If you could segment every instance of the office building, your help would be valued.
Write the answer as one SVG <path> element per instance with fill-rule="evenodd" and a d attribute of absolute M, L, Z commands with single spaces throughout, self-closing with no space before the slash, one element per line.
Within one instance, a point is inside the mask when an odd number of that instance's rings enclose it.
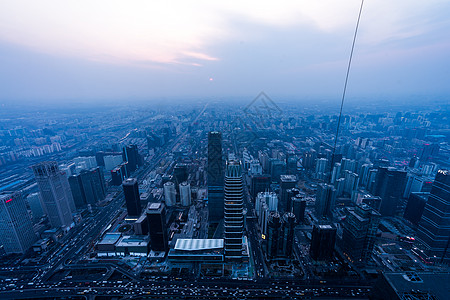
<path fill-rule="evenodd" d="M 450 263 L 450 179 L 450 170 L 439 170 L 436 175 L 430 194 L 420 221 L 416 239 L 424 246 L 426 254 L 430 257 L 439 262 Z"/>
<path fill-rule="evenodd" d="M 72 214 L 76 211 L 72 193 L 71 193 L 67 177 L 60 171 L 56 162 L 52 161 L 53 162 L 44 162 L 32 166 L 33 172 L 37 182 L 41 196 L 44 211 L 47 215 L 51 225 L 56 228 L 63 227 L 69 227 L 72 223 Z"/>
<path fill-rule="evenodd" d="M 106 171 L 110 171 L 114 169 L 123 162 L 123 156 L 121 155 L 106 155 L 108 156 L 104 156 L 103 161 L 104 159 L 104 163 L 105 169 Z"/>
<path fill-rule="evenodd" d="M 39 193 L 32 193 L 27 196 L 26 200 L 28 203 L 33 216 L 33 220 L 36 221 L 43 217 L 44 213 L 39 195 Z"/>
<path fill-rule="evenodd" d="M 279 243 L 281 248 L 281 254 L 283 257 L 290 258 L 293 256 L 294 232 L 295 225 L 296 223 L 296 219 L 294 214 L 290 212 L 285 212 L 282 219 L 283 230 L 281 239 Z"/>
<path fill-rule="evenodd" d="M 214 223 L 218 223 L 224 216 L 224 173 L 222 151 L 222 136 L 220 132 L 208 132 L 208 160 L 207 173 L 208 195 L 209 222 Z"/>
<path fill-rule="evenodd" d="M 325 180 L 326 178 L 327 167 L 328 161 L 326 158 L 318 158 L 316 161 L 315 177 L 318 179 Z"/>
<path fill-rule="evenodd" d="M 75 168 L 76 173 L 80 172 L 81 170 L 85 170 L 95 168 L 97 167 L 97 161 L 95 157 L 96 156 L 88 156 L 86 157 L 77 157 L 73 159 L 74 162 L 76 167 Z"/>
<path fill-rule="evenodd" d="M 182 183 L 187 181 L 188 179 L 188 172 L 187 165 L 185 164 L 176 164 L 173 171 L 173 177 L 175 180 L 175 184 L 178 186 Z"/>
<path fill-rule="evenodd" d="M 296 188 L 291 188 L 286 191 L 287 196 L 286 203 L 286 212 L 292 212 L 293 208 L 293 204 L 292 199 L 296 197 L 300 194 L 300 190 Z"/>
<path fill-rule="evenodd" d="M 291 198 L 292 208 L 292 212 L 293 212 L 298 223 L 302 223 L 304 222 L 304 218 L 306 207 L 306 201 L 303 196 L 298 195 L 295 197 Z"/>
<path fill-rule="evenodd" d="M 259 216 L 263 203 L 265 203 L 270 211 L 277 211 L 278 209 L 278 197 L 276 193 L 272 192 L 260 192 L 257 196 L 255 203 L 255 210 L 257 215 Z"/>
<path fill-rule="evenodd" d="M 268 173 L 264 175 L 253 175 L 251 178 L 251 186 L 250 191 L 251 195 L 255 200 L 258 194 L 258 193 L 267 191 L 270 187 L 271 181 L 271 177 Z"/>
<path fill-rule="evenodd" d="M 166 252 L 168 249 L 168 236 L 166 224 L 166 209 L 164 203 L 150 203 L 148 206 L 146 211 L 149 228 L 149 231 L 151 243 L 151 249 L 156 252 Z"/>
<path fill-rule="evenodd" d="M 123 161 L 128 162 L 126 166 L 127 168 L 127 173 L 129 174 L 135 171 L 140 164 L 140 154 L 139 156 L 137 145 L 131 144 L 133 145 L 127 145 L 127 146 L 123 148 L 123 152 L 122 155 Z"/>
<path fill-rule="evenodd" d="M 303 156 L 302 163 L 303 167 L 308 170 L 312 170 L 314 169 L 317 156 L 317 154 L 315 150 L 310 150 L 312 151 L 305 152 Z"/>
<path fill-rule="evenodd" d="M 79 174 L 75 175 L 69 177 L 68 180 L 73 198 L 77 209 L 85 208 L 88 204 L 93 205 L 100 201 L 104 200 L 106 193 L 106 188 L 105 181 L 103 176 L 103 172 L 98 167 L 90 170 L 82 170 Z"/>
<path fill-rule="evenodd" d="M 147 216 L 145 213 L 141 215 L 133 224 L 134 233 L 137 235 L 147 235 L 149 232 L 149 228 L 148 223 Z"/>
<path fill-rule="evenodd" d="M 270 259 L 278 257 L 279 241 L 281 233 L 281 219 L 280 215 L 277 211 L 269 212 L 267 224 L 266 248 L 266 256 Z"/>
<path fill-rule="evenodd" d="M 22 197 L 21 193 L 17 192 L 5 193 L 0 194 L 0 245 L 3 245 L 3 248 L 6 254 L 17 253 L 25 253 L 34 243 L 37 239 L 37 237 L 33 230 L 33 228 L 27 209 L 25 201 Z"/>
<path fill-rule="evenodd" d="M 409 174 L 406 179 L 406 184 L 405 189 L 403 194 L 403 198 L 408 199 L 411 193 L 416 192 L 430 192 L 433 182 L 433 178 L 431 177 L 422 176 L 415 174 Z"/>
<path fill-rule="evenodd" d="M 280 178 L 280 189 L 279 194 L 280 194 L 278 206 L 279 211 L 283 212 L 285 211 L 289 211 L 288 208 L 288 199 L 289 199 L 287 190 L 291 189 L 295 187 L 297 183 L 297 179 L 295 175 L 281 175 Z"/>
<path fill-rule="evenodd" d="M 392 216 L 397 215 L 400 211 L 402 207 L 402 201 L 401 201 L 405 186 L 406 176 L 406 172 L 401 170 L 396 169 L 392 167 L 387 168 L 385 167 L 379 167 L 378 170 L 373 192 L 374 196 L 380 196 L 382 200 L 381 205 L 379 213 L 383 216 Z"/>
<path fill-rule="evenodd" d="M 136 218 L 140 216 L 142 211 L 141 208 L 140 201 L 140 197 L 138 185 L 138 182 L 136 178 L 129 178 L 125 180 L 124 180 L 122 185 L 126 204 L 128 215 L 130 217 L 136 217 Z"/>
<path fill-rule="evenodd" d="M 244 195 L 243 190 L 243 182 L 241 164 L 237 161 L 228 161 L 225 178 L 224 195 L 225 199 L 224 216 L 224 223 L 225 239 L 224 252 L 226 260 L 230 261 L 239 261 L 242 259 L 243 247 L 243 231 L 244 227 L 243 206 Z"/>
<path fill-rule="evenodd" d="M 128 178 L 128 171 L 127 162 L 124 162 L 122 163 L 113 169 L 111 171 L 111 185 L 116 186 L 120 186 L 125 179 Z"/>
<path fill-rule="evenodd" d="M 191 189 L 190 184 L 186 182 L 182 182 L 179 186 L 180 196 L 180 201 L 182 206 L 186 207 L 191 205 Z"/>
<path fill-rule="evenodd" d="M 164 191 L 164 195 L 165 203 L 167 207 L 171 207 L 175 205 L 176 205 L 176 191 L 175 184 L 171 181 L 167 181 L 169 182 L 164 183 L 163 187 Z"/>
<path fill-rule="evenodd" d="M 380 219 L 380 214 L 366 204 L 361 204 L 353 208 L 347 208 L 347 215 L 343 225 L 342 246 L 344 254 L 348 256 L 353 262 L 364 262 L 371 256 Z"/>
<path fill-rule="evenodd" d="M 315 205 L 315 210 L 317 218 L 327 217 L 331 218 L 333 209 L 334 209 L 336 196 L 336 190 L 333 186 L 326 184 L 318 184 Z"/>
<path fill-rule="evenodd" d="M 420 161 L 424 162 L 429 161 L 436 157 L 439 153 L 440 147 L 438 144 L 424 144 L 420 157 Z"/>
<path fill-rule="evenodd" d="M 325 225 L 314 225 L 312 233 L 311 245 L 310 250 L 310 255 L 314 260 L 318 261 L 327 260 L 331 260 L 333 257 L 334 250 L 336 238 L 336 234 L 337 230 L 332 226 L 327 224 Z"/>
<path fill-rule="evenodd" d="M 430 193 L 429 193 L 414 192 L 410 194 L 405 210 L 404 214 L 404 218 L 409 221 L 413 224 L 417 226 L 418 225 L 424 211 L 426 203 L 427 203 Z"/>

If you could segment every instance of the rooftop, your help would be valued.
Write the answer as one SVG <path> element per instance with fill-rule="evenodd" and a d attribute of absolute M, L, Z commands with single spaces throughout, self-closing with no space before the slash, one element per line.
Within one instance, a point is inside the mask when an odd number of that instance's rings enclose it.
<path fill-rule="evenodd" d="M 121 236 L 121 234 L 119 233 L 107 233 L 99 243 L 100 244 L 114 244 L 118 241 Z"/>
<path fill-rule="evenodd" d="M 224 239 L 178 239 L 176 242 L 174 250 L 190 251 L 194 251 L 212 249 L 218 249 L 223 248 L 224 243 Z"/>

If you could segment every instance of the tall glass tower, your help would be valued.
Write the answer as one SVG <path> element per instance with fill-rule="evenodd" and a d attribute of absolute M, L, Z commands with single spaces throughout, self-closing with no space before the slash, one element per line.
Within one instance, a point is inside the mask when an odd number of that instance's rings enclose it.
<path fill-rule="evenodd" d="M 12 193 L 6 193 L 0 194 L 0 244 L 2 244 L 7 254 L 14 253 L 25 253 L 33 244 L 38 239 L 34 232 L 30 218 L 27 211 L 25 201 L 19 192 L 14 192 Z"/>
<path fill-rule="evenodd" d="M 243 191 L 243 183 L 241 165 L 239 161 L 229 161 L 227 164 L 227 168 L 225 178 L 225 184 L 224 189 L 225 193 L 224 218 L 225 242 L 224 248 L 225 252 L 225 258 L 230 261 L 238 261 L 242 259 L 242 253 L 243 221 L 243 200 L 244 196 Z"/>
<path fill-rule="evenodd" d="M 224 177 L 222 153 L 222 136 L 220 132 L 208 132 L 208 159 L 207 172 L 208 194 L 209 221 L 212 223 L 218 223 L 224 216 Z"/>
<path fill-rule="evenodd" d="M 425 207 L 423 214 L 420 221 L 417 236 L 418 240 L 425 246 L 426 254 L 433 258 L 437 261 L 449 263 L 450 261 L 450 170 L 439 170 L 437 174 L 427 201 Z"/>
<path fill-rule="evenodd" d="M 52 226 L 56 228 L 70 226 L 72 222 L 72 213 L 76 212 L 74 201 L 66 175 L 60 171 L 56 162 L 54 160 L 49 162 L 44 162 L 37 164 L 32 167 L 42 198 L 43 207 L 47 215 Z"/>

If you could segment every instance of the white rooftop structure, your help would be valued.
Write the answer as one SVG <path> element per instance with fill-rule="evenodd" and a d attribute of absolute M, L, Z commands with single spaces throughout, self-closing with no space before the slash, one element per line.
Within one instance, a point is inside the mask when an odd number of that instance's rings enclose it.
<path fill-rule="evenodd" d="M 176 242 L 174 250 L 189 251 L 209 250 L 212 249 L 219 249 L 223 248 L 224 244 L 224 240 L 222 239 L 178 239 Z"/>

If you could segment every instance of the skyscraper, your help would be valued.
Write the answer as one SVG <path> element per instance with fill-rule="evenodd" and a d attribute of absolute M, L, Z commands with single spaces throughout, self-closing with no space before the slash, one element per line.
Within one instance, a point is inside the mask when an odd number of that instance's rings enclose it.
<path fill-rule="evenodd" d="M 316 216 L 319 218 L 324 217 L 332 217 L 332 212 L 335 205 L 336 191 L 334 187 L 330 185 L 326 184 L 319 184 L 317 188 L 317 192 L 316 196 L 315 207 Z"/>
<path fill-rule="evenodd" d="M 264 192 L 270 188 L 271 178 L 272 177 L 268 174 L 264 174 L 266 175 L 253 175 L 251 178 L 251 194 L 253 198 L 257 198 L 258 193 L 263 192 Z"/>
<path fill-rule="evenodd" d="M 175 205 L 176 203 L 176 193 L 175 184 L 171 181 L 169 181 L 165 183 L 164 184 L 163 186 L 165 203 L 167 207 L 171 207 Z"/>
<path fill-rule="evenodd" d="M 336 228 L 332 227 L 333 226 L 326 224 L 328 225 L 314 225 L 312 233 L 310 252 L 311 257 L 315 260 L 321 261 L 322 260 L 328 260 L 332 259 L 333 255 L 336 238 Z"/>
<path fill-rule="evenodd" d="M 134 145 L 129 145 L 123 148 L 123 152 L 122 156 L 124 161 L 128 162 L 127 167 L 127 172 L 130 173 L 135 171 L 140 163 L 140 154 L 139 156 L 137 145 L 132 144 Z"/>
<path fill-rule="evenodd" d="M 208 161 L 207 172 L 208 194 L 209 221 L 212 223 L 218 223 L 224 216 L 224 176 L 222 152 L 222 136 L 220 132 L 214 132 L 208 132 Z"/>
<path fill-rule="evenodd" d="M 342 239 L 342 246 L 344 253 L 350 257 L 354 262 L 363 262 L 367 260 L 372 253 L 375 241 L 375 238 L 380 220 L 380 214 L 367 205 L 365 204 L 361 204 L 353 208 L 347 208 L 348 212 L 343 227 L 344 227 Z"/>
<path fill-rule="evenodd" d="M 154 251 L 168 251 L 168 242 L 166 222 L 166 209 L 164 203 L 150 203 L 147 208 L 146 212 L 147 216 L 149 233 L 151 241 L 151 249 Z"/>
<path fill-rule="evenodd" d="M 296 219 L 294 214 L 291 212 L 286 212 L 283 216 L 282 221 L 283 219 L 283 228 L 282 235 L 281 239 L 279 243 L 281 248 L 281 253 L 284 257 L 288 257 L 288 258 L 292 257 L 293 253 L 294 235 L 294 228 L 296 223 Z"/>
<path fill-rule="evenodd" d="M 287 190 L 291 189 L 295 187 L 297 183 L 297 179 L 295 175 L 281 175 L 280 178 L 280 192 L 279 190 L 280 195 L 279 199 L 278 208 L 281 212 L 288 211 L 288 208 L 290 208 L 288 204 L 288 194 Z"/>
<path fill-rule="evenodd" d="M 405 187 L 406 179 L 406 172 L 396 169 L 392 167 L 387 168 L 383 167 L 378 168 L 377 176 L 375 182 L 373 195 L 380 196 L 382 200 L 381 205 L 379 213 L 383 216 L 394 216 L 400 211 L 401 207 L 401 199 Z"/>
<path fill-rule="evenodd" d="M 187 182 L 183 182 L 179 185 L 180 195 L 180 201 L 181 205 L 186 207 L 191 205 L 191 191 L 190 184 Z"/>
<path fill-rule="evenodd" d="M 139 192 L 138 183 L 136 178 L 129 178 L 125 180 L 124 179 L 123 184 L 122 183 L 126 204 L 127 208 L 128 216 L 133 217 L 139 217 L 141 214 L 140 196 Z"/>
<path fill-rule="evenodd" d="M 281 227 L 281 219 L 280 215 L 277 211 L 269 212 L 267 224 L 267 235 L 266 254 L 268 258 L 275 258 L 278 256 L 279 242 L 280 236 L 282 232 Z"/>
<path fill-rule="evenodd" d="M 75 204 L 77 208 L 81 208 L 86 207 L 87 203 L 92 205 L 99 201 L 104 200 L 106 194 L 106 190 L 105 181 L 102 173 L 98 167 L 90 170 L 83 170 L 77 175 L 70 176 L 68 180 Z"/>
<path fill-rule="evenodd" d="M 34 232 L 30 218 L 28 214 L 25 201 L 20 193 L 15 192 L 13 193 L 6 193 L 0 194 L 0 242 L 7 254 L 14 253 L 25 253 L 33 244 L 38 239 Z"/>
<path fill-rule="evenodd" d="M 426 254 L 431 257 L 436 257 L 436 260 L 448 263 L 450 262 L 450 179 L 450 170 L 439 170 L 434 181 L 430 194 L 420 221 L 417 235 L 418 241 L 422 243 L 425 246 Z"/>
<path fill-rule="evenodd" d="M 32 212 L 34 222 L 40 219 L 44 214 L 44 210 L 43 210 L 39 195 L 39 193 L 32 193 L 27 196 L 26 201 L 27 201 Z"/>
<path fill-rule="evenodd" d="M 75 206 L 69 185 L 67 177 L 60 171 L 56 162 L 52 161 L 53 162 L 45 162 L 37 164 L 32 167 L 39 189 L 41 196 L 43 207 L 48 217 L 50 222 L 53 227 L 69 227 L 72 223 L 72 215 L 75 211 Z"/>
<path fill-rule="evenodd" d="M 405 210 L 404 214 L 404 218 L 409 221 L 413 224 L 417 226 L 418 225 L 424 211 L 426 203 L 428 200 L 430 193 L 414 192 L 410 194 Z"/>
<path fill-rule="evenodd" d="M 225 215 L 224 219 L 225 241 L 224 250 L 226 259 L 235 261 L 242 259 L 242 248 L 243 226 L 243 200 L 244 196 L 243 191 L 243 183 L 241 166 L 238 161 L 228 161 L 225 179 L 225 185 L 224 189 L 225 195 L 225 209 L 224 207 Z"/>

